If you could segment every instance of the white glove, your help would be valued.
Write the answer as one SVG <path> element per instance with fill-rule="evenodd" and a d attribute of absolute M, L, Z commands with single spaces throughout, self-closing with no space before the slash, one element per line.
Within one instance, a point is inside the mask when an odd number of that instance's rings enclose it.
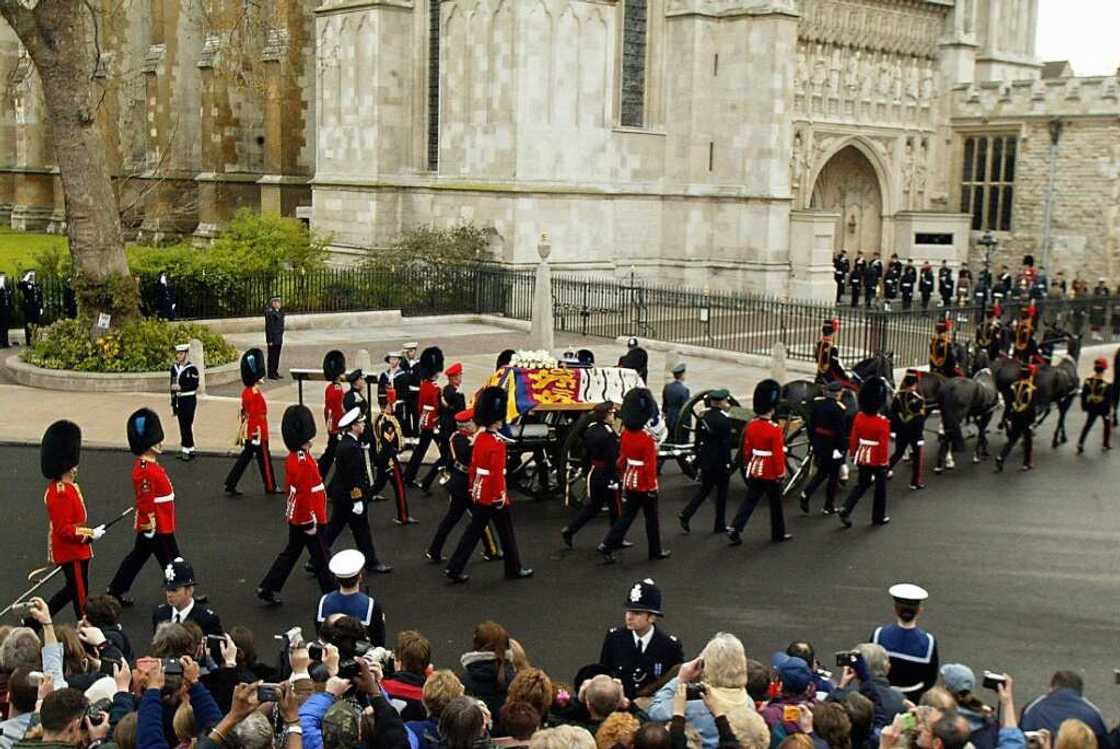
<path fill-rule="evenodd" d="M 155 530 L 153 529 L 144 533 L 143 532 L 143 536 L 148 539 L 153 539 L 155 536 Z"/>
<path fill-rule="evenodd" d="M 924 446 L 925 442 L 924 440 L 919 440 L 915 443 L 919 448 Z"/>
<path fill-rule="evenodd" d="M 843 453 L 839 450 L 834 449 L 832 455 L 832 459 L 839 460 L 843 458 Z"/>
<path fill-rule="evenodd" d="M 103 524 L 92 529 L 92 539 L 96 541 L 102 538 L 106 533 L 106 526 Z"/>
<path fill-rule="evenodd" d="M 353 514 L 359 515 L 363 512 L 364 506 L 363 502 L 358 501 L 353 503 L 352 510 Z"/>

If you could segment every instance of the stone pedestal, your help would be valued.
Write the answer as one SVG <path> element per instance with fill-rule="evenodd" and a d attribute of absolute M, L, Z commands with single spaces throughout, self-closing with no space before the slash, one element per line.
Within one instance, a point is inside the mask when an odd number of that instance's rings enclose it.
<path fill-rule="evenodd" d="M 797 299 L 811 299 L 832 302 L 835 298 L 835 283 L 833 279 L 832 259 L 835 252 L 835 228 L 841 214 L 831 211 L 805 210 L 791 212 L 790 225 L 790 255 L 791 263 L 790 296 Z"/>
<path fill-rule="evenodd" d="M 550 268 L 548 261 L 552 248 L 547 234 L 541 236 L 538 246 L 538 253 L 540 260 L 536 273 L 530 336 L 530 348 L 534 350 L 552 351 L 554 344 L 554 326 Z"/>

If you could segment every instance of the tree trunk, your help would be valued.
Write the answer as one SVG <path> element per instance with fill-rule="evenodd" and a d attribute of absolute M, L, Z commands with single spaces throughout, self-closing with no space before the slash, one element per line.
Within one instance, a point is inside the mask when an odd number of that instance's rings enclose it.
<path fill-rule="evenodd" d="M 0 0 L 0 10 L 28 51 L 41 80 L 54 159 L 59 166 L 64 195 L 69 249 L 75 271 L 74 286 L 81 310 L 86 313 L 109 312 L 115 321 L 139 314 L 139 292 L 129 273 L 117 203 L 104 140 L 96 114 L 99 93 L 95 90 L 93 74 L 97 64 L 94 8 L 81 0 L 41 0 L 31 11 L 16 0 Z"/>

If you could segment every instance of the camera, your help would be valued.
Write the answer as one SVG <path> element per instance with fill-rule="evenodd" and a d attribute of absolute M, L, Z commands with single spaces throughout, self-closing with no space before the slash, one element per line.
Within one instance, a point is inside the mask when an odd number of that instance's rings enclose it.
<path fill-rule="evenodd" d="M 993 690 L 997 690 L 1000 685 L 1004 685 L 1006 682 L 1006 676 L 1003 674 L 985 670 L 983 675 L 982 686 L 987 689 Z"/>
<path fill-rule="evenodd" d="M 837 651 L 835 654 L 835 664 L 837 668 L 852 667 L 853 668 L 859 657 L 858 651 L 846 650 L 848 651 Z"/>
<path fill-rule="evenodd" d="M 86 711 L 86 716 L 92 724 L 96 725 L 101 723 L 104 718 L 105 720 L 112 705 L 111 699 L 101 699 L 89 705 Z"/>
<path fill-rule="evenodd" d="M 27 682 L 28 680 L 29 685 L 37 687 L 41 684 L 45 676 L 43 672 L 37 671 L 32 671 L 28 673 Z"/>
<path fill-rule="evenodd" d="M 278 684 L 266 684 L 258 685 L 257 698 L 259 703 L 263 703 L 270 702 L 274 703 L 279 701 L 280 693 L 280 688 Z"/>
<path fill-rule="evenodd" d="M 298 625 L 280 634 L 273 637 L 284 642 L 286 649 L 291 649 L 301 647 L 304 643 L 302 633 L 302 628 Z"/>
<path fill-rule="evenodd" d="M 165 679 L 163 693 L 172 693 L 178 690 L 182 683 L 183 671 L 182 664 L 177 660 L 173 658 L 164 658 L 162 663 Z"/>
<path fill-rule="evenodd" d="M 695 700 L 702 699 L 707 692 L 707 687 L 702 683 L 690 683 L 686 685 L 686 696 L 687 700 Z"/>
<path fill-rule="evenodd" d="M 325 649 L 322 644 L 316 643 L 312 643 L 308 645 L 308 653 L 311 660 L 315 662 L 322 662 L 325 653 Z"/>

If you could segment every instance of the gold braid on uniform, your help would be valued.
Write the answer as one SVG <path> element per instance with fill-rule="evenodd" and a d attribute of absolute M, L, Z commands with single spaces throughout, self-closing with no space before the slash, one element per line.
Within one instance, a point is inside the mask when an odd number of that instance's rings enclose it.
<path fill-rule="evenodd" d="M 934 336 L 931 342 L 930 355 L 930 361 L 935 367 L 939 367 L 943 366 L 946 360 L 947 352 L 947 347 L 941 349 L 939 354 L 939 344 L 943 342 L 940 336 Z"/>
<path fill-rule="evenodd" d="M 391 425 L 395 432 L 395 437 L 392 441 L 392 447 L 399 452 L 403 447 L 401 426 L 396 417 L 389 413 L 382 412 L 377 418 L 374 430 L 378 453 L 385 447 L 384 428 L 386 424 Z"/>
<path fill-rule="evenodd" d="M 827 373 L 831 368 L 831 354 L 832 344 L 830 340 L 823 339 L 818 342 L 816 356 L 817 371 L 821 374 Z"/>
<path fill-rule="evenodd" d="M 1024 380 L 1017 383 L 1013 386 L 1014 394 L 1013 410 L 1019 413 L 1026 411 L 1030 406 L 1033 399 L 1033 395 L 1037 387 L 1032 380 Z"/>

